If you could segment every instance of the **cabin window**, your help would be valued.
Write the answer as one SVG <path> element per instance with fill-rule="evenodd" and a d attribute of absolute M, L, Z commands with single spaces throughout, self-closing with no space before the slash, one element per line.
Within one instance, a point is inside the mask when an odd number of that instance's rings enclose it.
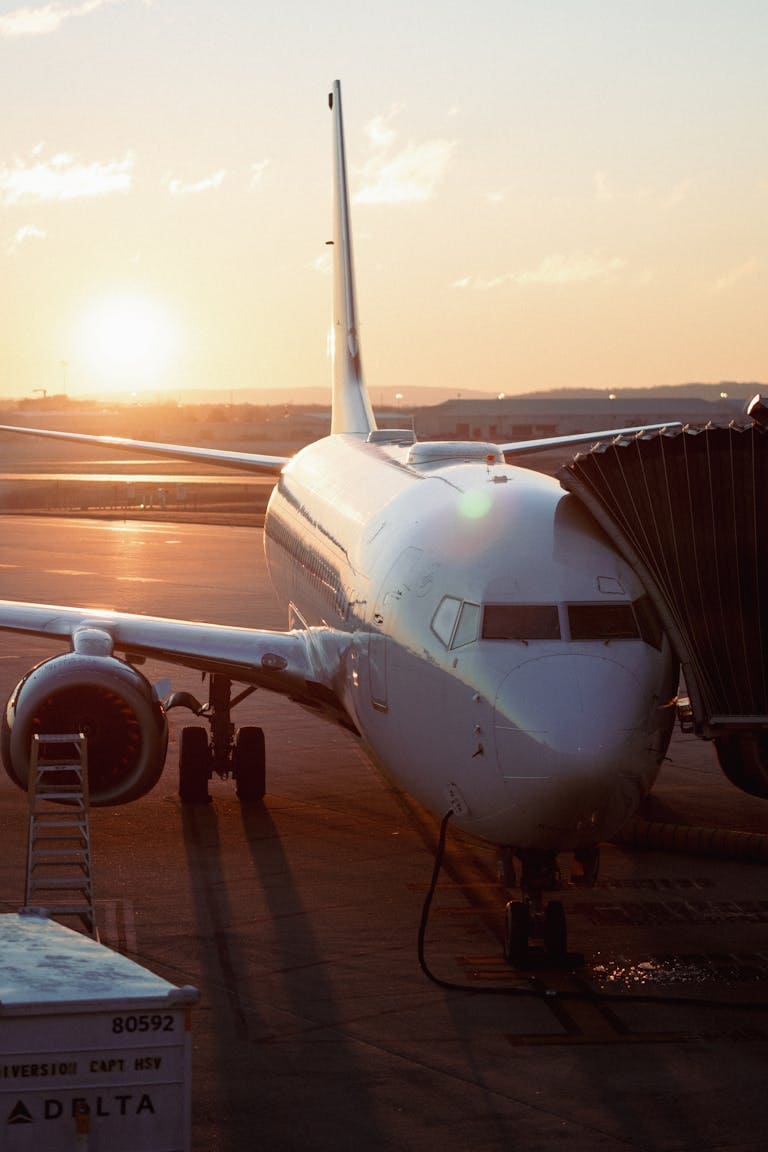
<path fill-rule="evenodd" d="M 453 649 L 473 642 L 478 638 L 480 619 L 480 605 L 464 601 L 452 644 Z"/>
<path fill-rule="evenodd" d="M 461 601 L 452 597 L 444 597 L 436 610 L 431 623 L 432 630 L 446 647 L 450 647 L 451 640 L 461 607 Z"/>
<path fill-rule="evenodd" d="M 557 605 L 486 605 L 483 614 L 482 635 L 484 639 L 529 641 L 534 640 L 556 640 L 561 638 L 558 609 Z"/>
<path fill-rule="evenodd" d="M 632 604 L 626 602 L 607 604 L 580 603 L 568 605 L 568 616 L 571 640 L 576 641 L 624 639 L 640 639 L 640 633 Z"/>

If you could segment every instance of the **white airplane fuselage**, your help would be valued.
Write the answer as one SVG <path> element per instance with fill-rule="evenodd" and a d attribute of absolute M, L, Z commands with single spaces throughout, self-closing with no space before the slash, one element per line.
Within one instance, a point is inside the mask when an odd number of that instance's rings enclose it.
<path fill-rule="evenodd" d="M 452 808 L 455 823 L 468 833 L 522 850 L 566 850 L 594 844 L 615 832 L 652 786 L 667 747 L 673 723 L 677 668 L 666 637 L 648 618 L 649 607 L 640 581 L 577 502 L 549 476 L 505 464 L 494 445 L 368 443 L 363 435 L 335 435 L 307 447 L 289 463 L 273 492 L 265 522 L 265 544 L 271 578 L 294 626 L 344 630 L 350 641 L 333 690 L 376 766 L 439 817 Z"/>

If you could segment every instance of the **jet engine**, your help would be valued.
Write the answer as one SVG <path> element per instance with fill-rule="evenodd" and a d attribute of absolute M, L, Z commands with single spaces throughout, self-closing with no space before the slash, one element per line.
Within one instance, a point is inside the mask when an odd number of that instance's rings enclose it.
<path fill-rule="evenodd" d="M 146 678 L 127 663 L 110 655 L 91 655 L 71 652 L 48 659 L 31 670 L 13 691 L 1 719 L 0 744 L 5 771 L 17 785 L 26 791 L 33 735 L 83 733 L 87 738 L 89 792 L 92 805 L 111 806 L 135 800 L 152 789 L 161 775 L 168 745 L 168 729 L 165 711 Z"/>
<path fill-rule="evenodd" d="M 722 770 L 731 782 L 747 793 L 763 798 L 768 798 L 768 732 L 757 730 L 744 735 L 730 735 L 716 738 L 714 742 L 718 759 Z"/>

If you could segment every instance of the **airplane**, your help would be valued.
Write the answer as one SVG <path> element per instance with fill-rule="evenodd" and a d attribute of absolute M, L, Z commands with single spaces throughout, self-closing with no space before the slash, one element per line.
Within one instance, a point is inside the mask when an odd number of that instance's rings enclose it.
<path fill-rule="evenodd" d="M 7 426 L 8 433 L 49 437 L 277 476 L 264 523 L 265 554 L 271 580 L 288 616 L 286 631 L 234 627 L 71 607 L 0 601 L 0 629 L 58 639 L 70 647 L 33 668 L 15 688 L 2 715 L 1 754 L 10 779 L 26 790 L 33 734 L 79 732 L 87 734 L 91 802 L 107 807 L 145 795 L 160 779 L 168 747 L 167 710 L 186 706 L 202 723 L 185 725 L 180 737 L 179 790 L 183 803 L 206 803 L 211 775 L 234 779 L 241 802 L 261 802 L 266 792 L 264 730 L 232 723 L 233 708 L 257 688 L 280 693 L 355 734 L 378 769 L 440 819 L 448 814 L 460 832 L 500 847 L 504 885 L 520 884 L 521 898 L 506 904 L 504 949 L 509 962 L 523 964 L 535 938 L 555 960 L 567 956 L 567 928 L 561 901 L 544 899 L 560 885 L 558 854 L 573 853 L 572 875 L 594 883 L 601 842 L 616 832 L 652 787 L 667 748 L 675 717 L 678 662 L 639 578 L 579 503 L 553 478 L 506 462 L 524 453 L 643 433 L 659 424 L 511 443 L 417 442 L 411 431 L 377 427 L 362 372 L 340 85 L 328 96 L 334 123 L 332 433 L 289 458 Z M 148 657 L 201 670 L 209 679 L 209 701 L 150 684 L 137 666 Z"/>

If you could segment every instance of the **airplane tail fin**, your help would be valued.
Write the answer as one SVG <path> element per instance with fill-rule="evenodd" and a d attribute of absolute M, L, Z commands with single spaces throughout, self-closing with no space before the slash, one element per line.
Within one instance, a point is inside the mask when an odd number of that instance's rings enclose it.
<path fill-rule="evenodd" d="M 335 81 L 328 99 L 334 122 L 334 211 L 333 258 L 334 296 L 331 348 L 333 371 L 332 416 L 331 433 L 367 434 L 377 427 L 362 374 L 355 289 L 346 161 L 342 114 L 340 81 Z"/>

